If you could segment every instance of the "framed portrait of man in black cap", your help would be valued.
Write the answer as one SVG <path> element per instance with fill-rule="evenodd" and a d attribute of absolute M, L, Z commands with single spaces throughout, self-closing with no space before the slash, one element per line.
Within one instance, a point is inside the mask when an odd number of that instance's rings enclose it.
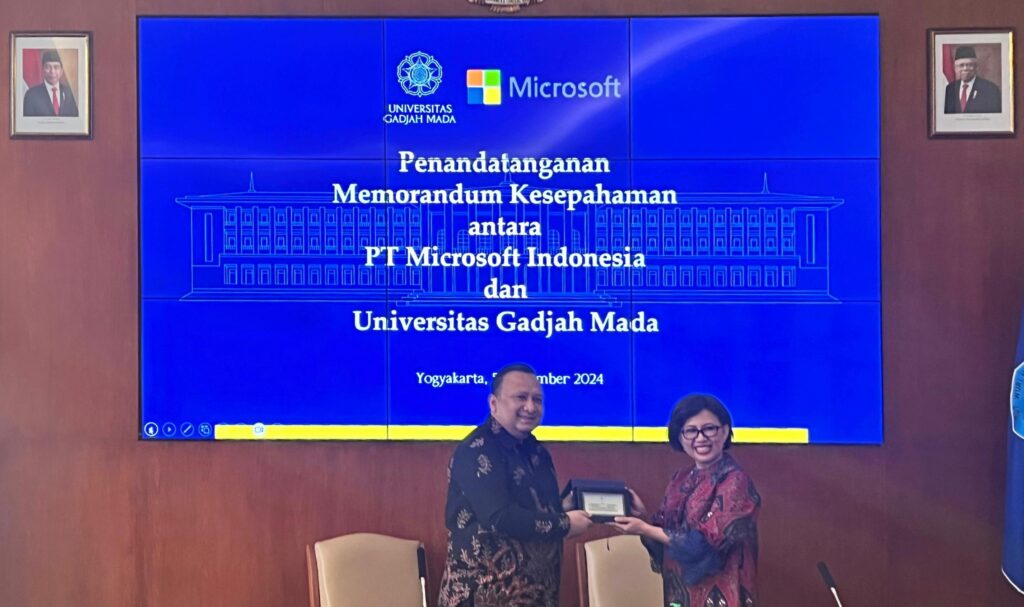
<path fill-rule="evenodd" d="M 1009 29 L 985 30 L 928 30 L 930 88 L 929 92 L 930 106 L 929 135 L 933 137 L 950 136 L 1006 136 L 1015 134 L 1013 60 L 1013 31 Z"/>
<path fill-rule="evenodd" d="M 87 33 L 43 33 L 15 32 L 11 35 L 11 137 L 91 137 L 91 90 L 90 57 L 91 35 Z"/>

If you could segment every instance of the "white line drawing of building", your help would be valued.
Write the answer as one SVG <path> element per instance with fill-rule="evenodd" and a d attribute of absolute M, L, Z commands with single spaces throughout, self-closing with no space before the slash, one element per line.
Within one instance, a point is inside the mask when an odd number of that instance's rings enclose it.
<path fill-rule="evenodd" d="M 591 301 L 596 304 L 759 301 L 763 302 L 838 301 L 830 292 L 830 212 L 845 202 L 836 197 L 783 194 L 770 191 L 766 174 L 761 191 L 734 193 L 677 193 L 677 205 L 584 205 L 569 213 L 559 205 L 335 205 L 330 192 L 257 192 L 252 180 L 246 192 L 178 197 L 174 202 L 190 210 L 191 235 L 191 288 L 184 300 L 370 301 L 395 300 L 401 305 L 489 302 L 480 293 L 490 281 L 527 287 L 529 300 L 500 300 L 506 305 L 575 305 Z M 492 253 L 510 246 L 524 252 L 521 267 L 448 268 L 407 266 L 404 253 L 394 267 L 365 265 L 367 246 L 436 247 L 441 251 Z M 526 247 L 548 252 L 619 252 L 644 253 L 646 264 L 644 268 L 588 268 L 526 267 Z M 469 236 L 469 223 L 495 221 L 500 217 L 508 221 L 540 222 L 542 236 Z M 494 188 L 509 188 L 508 180 Z"/>

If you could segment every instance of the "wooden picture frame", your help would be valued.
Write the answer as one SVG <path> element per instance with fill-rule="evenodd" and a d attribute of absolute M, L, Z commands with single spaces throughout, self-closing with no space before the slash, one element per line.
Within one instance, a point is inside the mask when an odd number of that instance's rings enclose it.
<path fill-rule="evenodd" d="M 943 137 L 1013 136 L 1015 132 L 1015 106 L 1013 28 L 992 29 L 931 29 L 927 31 L 929 90 L 929 137 Z"/>
<path fill-rule="evenodd" d="M 11 93 L 10 136 L 15 138 L 26 137 L 55 137 L 92 138 L 91 32 L 12 32 L 10 36 L 11 60 Z"/>

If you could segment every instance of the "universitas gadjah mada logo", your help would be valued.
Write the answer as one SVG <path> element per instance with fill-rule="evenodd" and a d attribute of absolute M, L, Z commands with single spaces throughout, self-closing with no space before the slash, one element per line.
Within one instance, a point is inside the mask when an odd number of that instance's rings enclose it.
<path fill-rule="evenodd" d="M 443 71 L 441 66 L 434 57 L 421 51 L 417 51 L 405 57 L 399 64 L 397 68 L 398 81 L 405 93 L 418 97 L 428 96 L 436 92 L 442 80 Z"/>

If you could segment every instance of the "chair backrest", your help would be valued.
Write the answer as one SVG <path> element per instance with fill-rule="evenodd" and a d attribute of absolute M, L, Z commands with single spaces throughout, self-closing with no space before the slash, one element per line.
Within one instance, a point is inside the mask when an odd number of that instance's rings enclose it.
<path fill-rule="evenodd" d="M 424 582 L 426 575 L 423 548 L 420 542 L 371 533 L 356 533 L 316 542 L 307 558 L 311 569 L 315 566 L 317 582 L 314 589 L 311 570 L 310 577 L 311 604 L 320 607 L 369 607 L 374 606 L 425 607 Z"/>
<path fill-rule="evenodd" d="M 586 576 L 586 597 L 581 597 L 581 607 L 664 607 L 662 577 L 651 570 L 649 554 L 635 535 L 619 535 L 590 541 L 577 545 L 577 557 L 580 576 Z M 580 583 L 581 595 L 584 586 Z"/>

